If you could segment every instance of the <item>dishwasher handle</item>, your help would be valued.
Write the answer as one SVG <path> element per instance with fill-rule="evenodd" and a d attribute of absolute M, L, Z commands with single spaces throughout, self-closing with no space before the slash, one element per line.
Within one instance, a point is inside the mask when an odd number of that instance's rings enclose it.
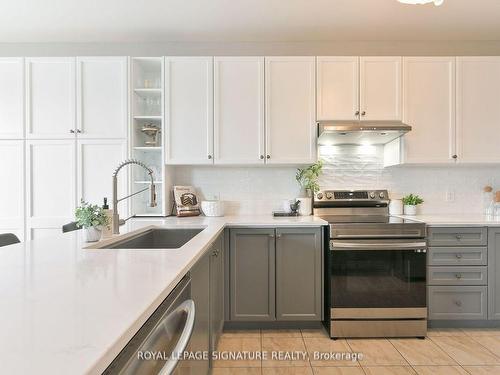
<path fill-rule="evenodd" d="M 172 351 L 172 354 L 165 364 L 159 372 L 158 375 L 169 375 L 173 373 L 177 366 L 182 353 L 184 352 L 190 340 L 193 330 L 195 322 L 195 304 L 193 300 L 189 299 L 180 304 L 170 315 L 165 318 L 163 325 L 168 327 L 178 314 L 183 312 L 187 314 L 186 323 L 177 343 Z"/>
<path fill-rule="evenodd" d="M 330 250 L 334 251 L 351 250 L 369 250 L 394 251 L 415 250 L 423 252 L 426 252 L 427 248 L 427 243 L 424 241 L 410 241 L 406 242 L 394 241 L 358 241 L 354 240 L 350 241 L 342 240 L 330 240 Z"/>

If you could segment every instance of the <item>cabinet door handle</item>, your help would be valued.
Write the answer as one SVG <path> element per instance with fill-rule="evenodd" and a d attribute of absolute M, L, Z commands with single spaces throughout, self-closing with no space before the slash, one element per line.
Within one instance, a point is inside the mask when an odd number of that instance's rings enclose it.
<path fill-rule="evenodd" d="M 355 116 L 359 116 L 360 112 L 359 110 L 355 112 Z"/>
<path fill-rule="evenodd" d="M 81 129 L 77 129 L 76 132 L 80 134 L 81 132 L 82 134 L 82 130 Z"/>
<path fill-rule="evenodd" d="M 456 155 L 452 155 L 453 160 L 454 159 L 457 159 L 458 157 L 458 155 L 454 154 Z"/>
<path fill-rule="evenodd" d="M 269 155 L 267 155 L 266 158 L 269 159 L 272 157 Z"/>
<path fill-rule="evenodd" d="M 264 159 L 264 155 L 260 155 L 260 158 L 261 160 Z"/>
<path fill-rule="evenodd" d="M 363 116 L 367 115 L 366 114 L 366 111 L 362 111 L 361 114 Z"/>
<path fill-rule="evenodd" d="M 212 155 L 208 155 L 208 159 L 212 159 Z"/>
<path fill-rule="evenodd" d="M 70 129 L 69 132 L 73 134 L 75 133 L 75 130 L 74 129 Z"/>

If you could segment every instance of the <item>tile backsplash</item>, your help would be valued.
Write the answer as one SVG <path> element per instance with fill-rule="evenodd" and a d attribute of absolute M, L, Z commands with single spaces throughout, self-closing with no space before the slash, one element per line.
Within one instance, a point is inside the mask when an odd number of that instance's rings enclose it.
<path fill-rule="evenodd" d="M 320 179 L 321 188 L 346 189 L 385 188 L 389 190 L 391 196 L 398 198 L 409 193 L 419 194 L 425 201 L 418 212 L 424 214 L 440 214 L 481 213 L 482 188 L 489 183 L 496 190 L 500 190 L 500 168 L 493 166 L 467 166 L 455 165 L 431 167 L 427 166 L 403 166 L 383 168 L 383 148 L 379 146 L 321 146 L 319 152 L 324 164 L 323 173 Z M 173 167 L 172 176 L 174 185 L 194 185 L 203 200 L 218 198 L 226 202 L 226 215 L 237 214 L 268 214 L 273 210 L 280 209 L 283 200 L 298 197 L 300 190 L 295 180 L 296 167 L 282 166 L 234 167 L 182 166 Z"/>

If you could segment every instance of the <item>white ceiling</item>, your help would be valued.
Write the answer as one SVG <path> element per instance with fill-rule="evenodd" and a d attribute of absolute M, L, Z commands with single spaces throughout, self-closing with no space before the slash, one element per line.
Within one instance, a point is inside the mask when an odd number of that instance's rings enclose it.
<path fill-rule="evenodd" d="M 394 0 L 0 0 L 0 42 L 219 42 L 320 41 L 463 40 L 500 40 L 500 0 L 445 0 L 444 6 L 436 7 L 431 4 L 422 6 L 401 4 Z"/>

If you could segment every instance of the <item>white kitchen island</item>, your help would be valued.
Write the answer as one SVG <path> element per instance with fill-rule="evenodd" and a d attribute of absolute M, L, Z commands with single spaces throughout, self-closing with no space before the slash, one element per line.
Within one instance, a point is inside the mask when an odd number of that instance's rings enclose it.
<path fill-rule="evenodd" d="M 325 221 L 314 217 L 274 218 L 269 215 L 213 218 L 198 217 L 190 218 L 134 219 L 120 229 L 123 234 L 147 226 L 204 228 L 204 230 L 179 249 L 172 250 L 86 249 L 90 244 L 84 243 L 82 231 L 76 231 L 49 238 L 36 240 L 0 248 L 0 352 L 1 374 L 100 374 L 111 362 L 147 319 L 226 227 L 316 227 L 326 225 Z"/>

